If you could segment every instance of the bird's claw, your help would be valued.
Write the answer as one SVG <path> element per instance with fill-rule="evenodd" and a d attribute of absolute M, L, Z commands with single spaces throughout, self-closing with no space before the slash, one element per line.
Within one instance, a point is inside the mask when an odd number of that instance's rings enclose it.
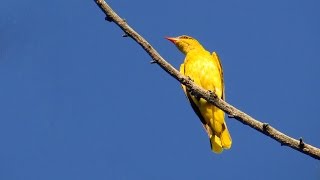
<path fill-rule="evenodd" d="M 214 90 L 208 90 L 208 91 L 210 95 L 211 96 L 216 97 L 217 96 L 216 93 L 216 89 L 212 89 Z"/>
<path fill-rule="evenodd" d="M 192 79 L 188 76 L 187 75 L 187 79 L 190 81 L 194 82 L 193 79 Z M 186 86 L 187 91 L 191 93 L 192 95 L 192 93 L 190 89 L 191 88 L 189 88 Z"/>
<path fill-rule="evenodd" d="M 191 77 L 187 76 L 187 79 L 190 81 L 194 82 L 194 81 Z"/>

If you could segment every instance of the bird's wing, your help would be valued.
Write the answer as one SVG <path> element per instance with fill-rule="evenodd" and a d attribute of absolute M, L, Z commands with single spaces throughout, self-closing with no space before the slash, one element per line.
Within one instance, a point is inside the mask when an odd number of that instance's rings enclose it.
<path fill-rule="evenodd" d="M 184 64 L 183 62 L 180 66 L 180 73 L 184 75 L 185 75 L 184 70 Z M 187 93 L 186 88 L 182 83 L 181 85 L 183 90 L 186 96 L 187 96 Z"/>
<path fill-rule="evenodd" d="M 223 75 L 223 71 L 221 62 L 219 58 L 219 57 L 216 52 L 213 52 L 212 55 L 215 62 L 216 60 L 216 64 L 218 64 L 218 68 L 220 72 L 220 74 L 222 85 L 221 84 L 222 90 L 222 99 L 225 100 L 225 89 Z"/>
<path fill-rule="evenodd" d="M 204 117 L 202 116 L 200 111 L 199 109 L 193 100 L 192 95 L 187 91 L 186 87 L 182 84 L 181 85 L 183 90 L 191 105 L 194 111 L 197 115 L 201 121 L 204 126 L 207 124 L 205 121 Z M 185 75 L 184 70 L 184 64 L 181 64 L 180 69 L 180 73 L 184 75 Z"/>

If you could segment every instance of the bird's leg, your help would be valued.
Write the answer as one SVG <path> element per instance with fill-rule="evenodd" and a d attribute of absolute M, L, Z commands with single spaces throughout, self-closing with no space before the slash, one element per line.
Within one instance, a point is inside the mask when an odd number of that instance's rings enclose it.
<path fill-rule="evenodd" d="M 192 95 L 193 95 L 192 90 L 188 87 L 186 85 L 186 90 Z M 194 82 L 194 80 L 192 79 L 188 76 L 187 75 L 188 80 Z"/>
<path fill-rule="evenodd" d="M 192 79 L 188 76 L 187 75 L 188 80 L 194 82 L 194 80 Z"/>
<path fill-rule="evenodd" d="M 209 94 L 214 97 L 215 97 L 217 96 L 217 92 L 215 87 L 213 90 L 208 90 Z"/>

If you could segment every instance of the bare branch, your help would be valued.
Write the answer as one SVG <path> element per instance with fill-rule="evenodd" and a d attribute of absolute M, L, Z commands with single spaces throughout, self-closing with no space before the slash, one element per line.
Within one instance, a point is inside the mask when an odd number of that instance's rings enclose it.
<path fill-rule="evenodd" d="M 277 130 L 267 123 L 263 123 L 255 119 L 222 100 L 214 93 L 206 90 L 198 86 L 187 77 L 179 73 L 173 66 L 166 62 L 154 48 L 141 36 L 130 27 L 124 19 L 120 18 L 104 0 L 95 0 L 95 2 L 106 15 L 105 19 L 118 25 L 124 32 L 128 37 L 130 37 L 140 45 L 150 56 L 153 60 L 152 63 L 158 64 L 160 67 L 181 83 L 185 85 L 194 95 L 203 98 L 212 104 L 216 106 L 228 114 L 229 114 L 229 117 L 234 118 L 241 122 L 279 142 L 281 145 L 290 147 L 296 150 L 316 159 L 320 160 L 320 149 L 306 143 L 301 138 L 298 140 L 291 137 Z"/>

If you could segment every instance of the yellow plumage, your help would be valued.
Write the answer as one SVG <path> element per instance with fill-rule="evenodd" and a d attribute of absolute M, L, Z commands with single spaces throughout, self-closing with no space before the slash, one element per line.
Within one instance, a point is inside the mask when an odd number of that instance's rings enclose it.
<path fill-rule="evenodd" d="M 180 51 L 186 55 L 184 62 L 180 67 L 180 72 L 185 75 L 189 77 L 198 85 L 207 90 L 215 92 L 220 98 L 225 99 L 224 88 L 223 73 L 221 63 L 216 53 L 214 52 L 211 54 L 203 48 L 203 46 L 195 39 L 191 37 L 183 35 L 175 38 L 166 38 L 175 44 Z M 210 139 L 211 149 L 216 153 L 221 153 L 224 149 L 228 149 L 231 147 L 232 141 L 224 119 L 224 112 L 215 106 L 210 104 L 205 100 L 201 98 L 200 99 L 195 97 L 189 93 L 184 85 L 181 85 L 193 109 L 199 117 Z"/>

